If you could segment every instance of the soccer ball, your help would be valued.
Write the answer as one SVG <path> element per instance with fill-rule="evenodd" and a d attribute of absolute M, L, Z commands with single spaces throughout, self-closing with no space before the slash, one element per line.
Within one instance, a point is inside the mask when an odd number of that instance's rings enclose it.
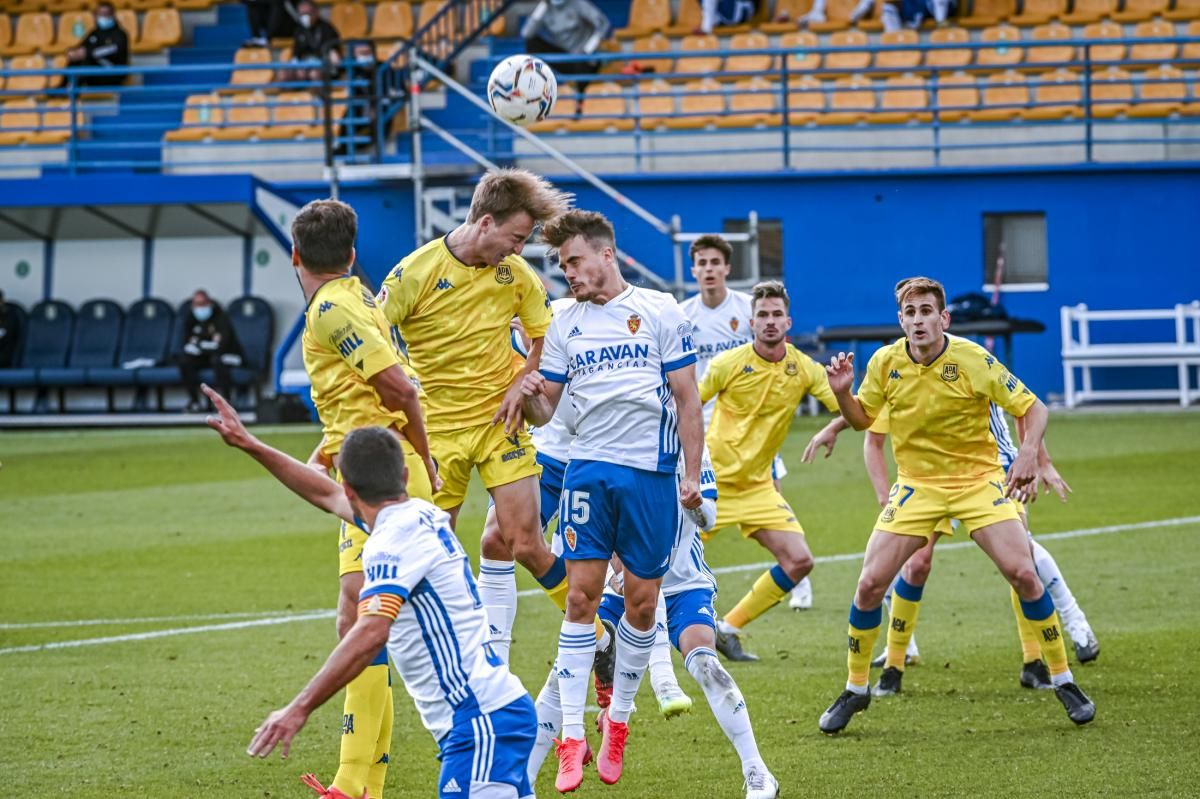
<path fill-rule="evenodd" d="M 490 105 L 498 116 L 518 126 L 525 126 L 545 119 L 551 111 L 557 98 L 557 82 L 553 71 L 540 59 L 527 55 L 517 55 L 508 58 L 498 64 L 490 75 L 487 90 Z"/>

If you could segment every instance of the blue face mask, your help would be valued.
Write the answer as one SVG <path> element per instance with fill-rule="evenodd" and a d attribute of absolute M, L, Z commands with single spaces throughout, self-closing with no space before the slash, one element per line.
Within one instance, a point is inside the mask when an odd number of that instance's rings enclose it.
<path fill-rule="evenodd" d="M 97 27 L 103 30 L 107 30 L 113 28 L 115 24 L 115 21 L 113 17 L 103 16 L 96 19 Z"/>
<path fill-rule="evenodd" d="M 204 305 L 206 306 L 193 307 L 192 312 L 195 319 L 202 322 L 209 320 L 212 315 L 213 309 L 211 305 Z"/>

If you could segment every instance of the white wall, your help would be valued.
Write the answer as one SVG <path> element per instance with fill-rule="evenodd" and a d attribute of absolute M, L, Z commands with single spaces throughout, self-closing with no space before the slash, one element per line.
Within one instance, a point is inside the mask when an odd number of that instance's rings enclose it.
<path fill-rule="evenodd" d="M 275 314 L 275 328 L 274 345 L 278 346 L 304 309 L 303 296 L 290 260 L 290 251 L 285 251 L 273 237 L 261 236 L 254 239 L 251 276 L 251 293 L 267 300 L 273 307 Z M 264 253 L 267 263 L 259 263 Z"/>
<path fill-rule="evenodd" d="M 195 238 L 159 238 L 154 241 L 152 257 L 153 267 L 150 290 L 151 296 L 162 298 L 175 307 L 198 289 L 202 288 L 223 305 L 243 294 L 243 241 L 239 236 Z"/>
<path fill-rule="evenodd" d="M 0 286 L 7 298 L 21 305 L 27 310 L 43 298 L 44 270 L 44 250 L 41 241 L 8 241 L 0 242 Z M 18 274 L 17 265 L 23 261 L 29 266 L 28 270 L 23 277 Z"/>
<path fill-rule="evenodd" d="M 143 266 L 143 247 L 141 239 L 123 238 L 98 240 L 56 240 L 54 247 L 54 266 L 51 278 L 51 296 L 77 307 L 83 303 L 93 299 L 110 299 L 125 307 L 142 296 Z"/>

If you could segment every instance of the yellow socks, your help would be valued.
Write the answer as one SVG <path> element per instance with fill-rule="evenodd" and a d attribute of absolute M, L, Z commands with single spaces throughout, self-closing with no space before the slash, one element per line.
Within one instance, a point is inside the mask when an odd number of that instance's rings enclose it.
<path fill-rule="evenodd" d="M 1014 589 L 1010 589 L 1010 597 L 1017 624 L 1017 628 L 1022 650 L 1023 663 L 1028 663 L 1040 659 L 1041 655 L 1036 633 L 1024 614 L 1019 596 Z"/>
<path fill-rule="evenodd" d="M 1067 655 L 1060 628 L 1058 617 L 1049 593 L 1044 590 L 1038 600 L 1030 601 L 1020 600 L 1023 614 L 1035 633 L 1041 656 L 1048 668 L 1054 685 L 1058 686 L 1073 680 L 1068 664 Z"/>
<path fill-rule="evenodd" d="M 873 649 L 879 635 L 882 618 L 882 606 L 866 612 L 852 603 L 849 616 L 848 665 L 849 674 L 846 689 L 860 693 L 866 693 L 869 680 L 869 672 Z"/>
<path fill-rule="evenodd" d="M 367 789 L 372 770 L 377 770 L 378 783 L 382 786 L 387 763 L 379 763 L 381 757 L 387 754 L 390 747 L 392 705 L 390 679 L 386 648 L 372 664 L 346 686 L 339 768 L 332 785 L 350 797 L 361 797 Z M 370 797 L 376 799 L 376 793 L 372 791 Z M 387 738 L 381 736 L 386 730 Z"/>
<path fill-rule="evenodd" d="M 758 578 L 749 592 L 725 615 L 724 620 L 730 626 L 740 629 L 779 603 L 795 587 L 796 582 L 790 579 L 782 567 L 777 564 Z"/>
<path fill-rule="evenodd" d="M 565 560 L 559 555 L 552 567 L 542 577 L 535 577 L 547 595 L 560 611 L 565 612 L 568 586 L 566 576 Z M 601 641 L 606 631 L 598 615 L 595 620 L 596 641 Z M 375 799 L 373 795 L 370 799 Z"/>
<path fill-rule="evenodd" d="M 393 694 L 391 690 L 391 674 L 389 668 L 388 677 L 388 684 L 389 688 L 386 693 L 383 718 L 374 754 L 374 760 L 368 772 L 367 783 L 367 791 L 370 799 L 382 799 L 385 785 L 385 780 L 390 758 L 390 746 L 394 717 Z"/>
<path fill-rule="evenodd" d="M 890 611 L 890 623 L 887 635 L 887 652 L 885 666 L 904 670 L 907 647 L 914 633 L 918 618 L 923 590 L 923 586 L 914 586 L 906 582 L 902 576 L 898 576 L 893 587 Z"/>

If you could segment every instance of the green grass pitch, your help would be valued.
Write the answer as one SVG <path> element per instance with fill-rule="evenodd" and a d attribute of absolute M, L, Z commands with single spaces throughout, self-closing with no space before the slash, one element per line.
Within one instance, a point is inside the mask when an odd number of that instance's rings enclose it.
<path fill-rule="evenodd" d="M 287 760 L 252 761 L 243 752 L 257 723 L 301 688 L 335 642 L 328 615 L 265 626 L 183 631 L 332 608 L 336 595 L 335 524 L 282 489 L 207 430 L 5 433 L 0 438 L 0 771 L 9 795 L 27 797 L 304 797 L 297 775 L 310 769 L 329 780 L 336 764 L 340 698 L 315 714 Z M 1020 654 L 1005 585 L 980 552 L 967 547 L 938 554 L 917 631 L 924 663 L 909 670 L 901 697 L 877 701 L 837 739 L 817 732 L 817 717 L 843 685 L 846 613 L 859 566 L 857 558 L 819 562 L 814 572 L 815 609 L 801 614 L 778 607 L 751 627 L 747 644 L 763 661 L 730 666 L 748 701 L 762 753 L 788 797 L 1111 796 L 1195 795 L 1198 783 L 1196 701 L 1200 654 L 1200 523 L 1192 522 L 1047 541 L 1102 642 L 1101 659 L 1075 673 L 1099 707 L 1095 723 L 1077 730 L 1052 694 L 1018 687 Z M 1045 498 L 1031 509 L 1034 530 L 1045 533 L 1200 516 L 1200 413 L 1055 415 L 1049 446 L 1075 493 L 1066 505 Z M 609 789 L 589 772 L 580 795 L 740 797 L 741 769 L 692 680 L 679 666 L 680 682 L 697 703 L 691 715 L 668 722 L 657 716 L 647 680 L 640 697 L 623 781 Z M 859 435 L 846 434 L 832 459 L 803 467 L 798 456 L 818 421 L 798 419 L 783 453 L 791 471 L 784 486 L 818 556 L 861 552 L 876 511 L 861 464 Z M 434 746 L 399 685 L 388 797 L 431 796 L 438 768 Z M 523 597 L 513 647 L 514 670 L 536 694 L 554 652 L 559 618 L 548 601 Z M 708 547 L 713 566 L 761 563 L 765 553 L 727 529 Z M 486 499 L 476 485 L 460 518 L 459 535 L 474 558 Z M 266 440 L 302 457 L 316 441 L 314 428 L 265 431 Z M 722 574 L 718 610 L 730 608 L 759 573 L 750 569 Z M 164 636 L 64 648 L 12 651 L 23 647 L 164 631 Z M 537 786 L 542 797 L 554 795 L 549 764 Z"/>

